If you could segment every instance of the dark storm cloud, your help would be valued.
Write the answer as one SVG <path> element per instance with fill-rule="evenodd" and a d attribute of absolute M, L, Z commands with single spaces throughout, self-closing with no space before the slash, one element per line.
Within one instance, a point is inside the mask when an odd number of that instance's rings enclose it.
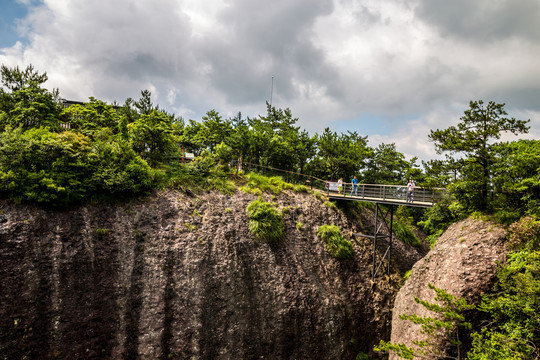
<path fill-rule="evenodd" d="M 240 0 L 233 3 L 220 14 L 219 21 L 227 27 L 221 37 L 206 38 L 199 42 L 200 52 L 212 69 L 210 79 L 212 85 L 223 90 L 229 101 L 239 104 L 265 100 L 269 98 L 269 89 L 272 76 L 275 76 L 276 85 L 279 89 L 279 96 L 286 98 L 298 96 L 295 83 L 313 82 L 319 84 L 325 84 L 334 76 L 332 67 L 326 62 L 324 52 L 316 47 L 311 40 L 310 30 L 318 17 L 330 14 L 333 8 L 332 1 L 295 1 L 283 0 L 268 2 Z"/>
<path fill-rule="evenodd" d="M 540 39 L 540 0 L 502 0 L 498 1 L 484 0 L 471 1 L 467 0 L 456 0 L 452 1 L 442 0 L 421 0 L 416 10 L 417 15 L 438 29 L 443 36 L 454 36 L 471 41 L 490 41 L 511 38 L 521 38 L 533 41 Z"/>
<path fill-rule="evenodd" d="M 40 0 L 39 5 L 30 6 L 29 14 L 22 22 L 27 41 L 0 50 L 0 61 L 11 66 L 32 63 L 49 74 L 49 86 L 60 89 L 61 95 L 78 101 L 93 96 L 102 100 L 123 102 L 128 97 L 138 99 L 143 88 L 151 90 L 154 103 L 182 117 L 198 120 L 211 108 L 226 116 L 233 116 L 240 110 L 244 116 L 255 116 L 266 111 L 264 102 L 270 100 L 271 81 L 274 76 L 273 106 L 290 108 L 301 126 L 311 131 L 321 131 L 326 127 L 342 131 L 358 131 L 381 141 L 397 143 L 400 150 L 414 155 L 433 153 L 433 146 L 423 142 L 430 130 L 458 121 L 470 100 L 505 102 L 510 117 L 532 118 L 533 129 L 540 129 L 540 69 L 537 64 L 540 55 L 539 0 L 455 1 L 427 0 L 164 0 L 71 0 L 68 7 L 65 0 Z"/>

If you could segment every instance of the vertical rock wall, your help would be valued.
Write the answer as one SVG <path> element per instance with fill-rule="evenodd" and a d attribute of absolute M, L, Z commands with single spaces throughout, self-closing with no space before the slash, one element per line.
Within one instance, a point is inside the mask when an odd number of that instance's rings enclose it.
<path fill-rule="evenodd" d="M 286 215 L 286 236 L 283 243 L 275 245 L 255 240 L 248 230 L 245 208 L 255 197 L 238 192 L 234 195 L 206 194 L 191 197 L 175 192 L 165 192 L 144 201 L 134 201 L 128 204 L 88 206 L 62 211 L 51 211 L 5 202 L 0 203 L 0 359 L 351 359 L 360 351 L 367 351 L 389 332 L 389 304 L 393 299 L 394 285 L 389 284 L 374 291 L 369 284 L 371 267 L 369 242 L 362 240 L 355 242 L 356 257 L 351 260 L 337 260 L 329 256 L 322 241 L 316 237 L 316 226 L 333 223 L 344 229 L 359 231 L 342 213 L 328 208 L 308 194 L 283 194 L 274 199 L 280 206 L 290 208 Z M 401 248 L 402 255 L 411 258 L 421 256 L 413 249 Z M 295 227 L 298 220 L 304 224 L 302 232 Z"/>
<path fill-rule="evenodd" d="M 414 348 L 413 340 L 425 340 L 425 335 L 420 333 L 421 327 L 398 317 L 402 314 L 413 314 L 434 317 L 434 313 L 426 310 L 424 306 L 415 302 L 413 297 L 432 302 L 435 295 L 434 291 L 428 288 L 427 284 L 432 284 L 459 298 L 464 298 L 471 304 L 478 304 L 482 294 L 491 292 L 496 280 L 497 264 L 505 260 L 508 250 L 505 244 L 506 231 L 494 223 L 479 220 L 467 219 L 458 223 L 453 224 L 440 238 L 432 251 L 414 265 L 410 276 L 398 293 L 394 305 L 392 322 L 391 343 L 402 343 Z M 444 354 L 448 342 L 442 339 L 438 350 Z M 390 359 L 400 359 L 391 353 Z"/>

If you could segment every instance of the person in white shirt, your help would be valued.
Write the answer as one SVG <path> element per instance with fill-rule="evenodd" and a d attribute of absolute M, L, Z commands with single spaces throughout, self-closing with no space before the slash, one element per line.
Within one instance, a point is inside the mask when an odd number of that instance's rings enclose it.
<path fill-rule="evenodd" d="M 413 202 L 414 200 L 414 192 L 415 184 L 412 179 L 410 179 L 408 184 L 407 185 L 407 202 Z"/>

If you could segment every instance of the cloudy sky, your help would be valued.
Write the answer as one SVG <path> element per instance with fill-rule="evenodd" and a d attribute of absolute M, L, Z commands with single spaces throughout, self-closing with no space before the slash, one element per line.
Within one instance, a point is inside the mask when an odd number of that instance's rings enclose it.
<path fill-rule="evenodd" d="M 442 129 L 457 123 L 472 99 L 505 103 L 508 116 L 530 121 L 531 133 L 519 137 L 540 139 L 540 0 L 182 0 L 2 0 L 0 16 L 0 62 L 11 67 L 32 64 L 41 72 L 48 72 L 48 89 L 59 88 L 62 97 L 72 100 L 85 100 L 92 96 L 105 101 L 122 103 L 129 97 L 138 99 L 142 89 L 151 90 L 155 104 L 186 119 L 200 120 L 207 111 L 214 109 L 227 118 L 241 112 L 245 118 L 265 114 L 267 101 L 279 108 L 290 108 L 299 125 L 312 133 L 320 132 L 326 127 L 338 132 L 355 131 L 368 137 L 370 146 L 394 142 L 400 152 L 423 159 L 435 158 L 434 145 L 427 140 L 430 129 Z"/>

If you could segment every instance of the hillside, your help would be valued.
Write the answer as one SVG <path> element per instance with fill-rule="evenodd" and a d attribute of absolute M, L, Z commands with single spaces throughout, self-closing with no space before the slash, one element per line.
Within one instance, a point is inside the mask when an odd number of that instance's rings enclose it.
<path fill-rule="evenodd" d="M 238 191 L 231 195 L 214 192 L 188 195 L 177 191 L 162 191 L 146 199 L 115 205 L 87 205 L 67 210 L 50 210 L 4 201 L 0 205 L 0 255 L 2 286 L 0 293 L 1 352 L 5 358 L 45 358 L 68 359 L 80 358 L 215 359 L 350 359 L 360 352 L 368 352 L 381 337 L 389 338 L 392 304 L 401 276 L 394 275 L 388 283 L 383 278 L 371 287 L 371 242 L 366 239 L 354 239 L 355 258 L 342 260 L 331 257 L 315 233 L 319 225 L 336 224 L 350 240 L 352 232 L 366 231 L 359 226 L 364 223 L 371 229 L 369 213 L 354 212 L 350 219 L 339 210 L 324 204 L 324 200 L 310 194 L 285 191 L 278 195 L 264 194 L 264 198 L 275 202 L 284 211 L 285 235 L 281 244 L 271 244 L 257 239 L 249 232 L 246 206 L 257 197 Z M 415 248 L 396 244 L 393 267 L 410 267 L 423 255 Z"/>

